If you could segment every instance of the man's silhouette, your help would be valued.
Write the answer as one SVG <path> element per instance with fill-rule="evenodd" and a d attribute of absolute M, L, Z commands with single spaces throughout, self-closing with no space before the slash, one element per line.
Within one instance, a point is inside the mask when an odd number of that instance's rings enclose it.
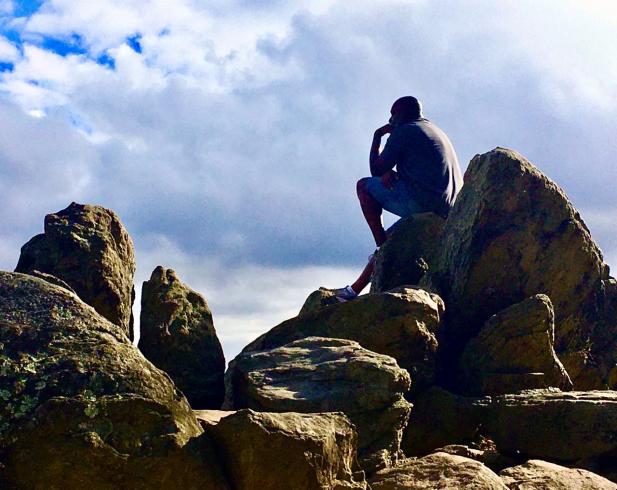
<path fill-rule="evenodd" d="M 399 99 L 392 105 L 390 122 L 375 131 L 369 157 L 371 177 L 362 178 L 357 185 L 357 192 L 362 210 L 378 248 L 384 243 L 396 224 L 387 231 L 383 228 L 382 213 L 384 209 L 400 217 L 405 217 L 413 213 L 431 212 L 446 217 L 454 203 L 463 181 L 457 157 L 451 142 L 443 131 L 422 116 L 421 105 L 415 97 L 407 96 Z M 352 285 L 336 290 L 336 296 L 339 301 L 346 301 L 356 297 L 370 281 L 375 259 L 373 254 L 360 277 Z M 390 134 L 383 151 L 379 152 L 382 136 Z"/>

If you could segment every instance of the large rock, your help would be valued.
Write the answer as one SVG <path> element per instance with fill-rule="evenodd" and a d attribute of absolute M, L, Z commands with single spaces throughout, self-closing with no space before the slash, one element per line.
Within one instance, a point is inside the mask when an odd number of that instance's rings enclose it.
<path fill-rule="evenodd" d="M 556 342 L 555 349 L 578 390 L 606 387 L 609 372 L 616 363 L 612 351 L 600 350 L 593 343 L 593 327 L 599 324 L 597 307 L 608 275 L 608 269 L 586 226 L 561 189 L 522 156 L 510 150 L 498 148 L 472 159 L 465 176 L 465 183 L 449 216 L 444 229 L 444 244 L 436 273 L 429 276 L 427 283 L 438 290 L 448 306 L 446 334 L 443 338 L 443 345 L 448 351 L 444 356 L 455 363 L 468 339 L 475 336 L 488 318 L 506 308 L 536 294 L 543 293 L 550 297 L 555 308 Z M 612 334 L 614 344 L 614 318 Z"/>
<path fill-rule="evenodd" d="M 576 468 L 568 468 L 539 460 L 530 460 L 524 464 L 503 470 L 499 474 L 506 485 L 513 490 L 617 490 L 617 484 L 588 471 Z"/>
<path fill-rule="evenodd" d="M 158 266 L 153 272 L 149 281 L 143 283 L 141 302 L 140 333 L 139 348 L 148 359 L 159 368 L 168 373 L 178 388 L 185 394 L 193 408 L 202 409 L 219 409 L 224 398 L 224 381 L 225 361 L 223 351 L 215 330 L 210 310 L 205 299 L 182 283 L 173 270 Z"/>
<path fill-rule="evenodd" d="M 399 367 L 393 358 L 364 349 L 356 342 L 349 340 L 309 337 L 272 350 L 241 354 L 230 365 L 226 378 L 226 408 L 249 408 L 260 411 L 281 412 L 290 411 L 308 413 L 338 411 L 344 412 L 357 427 L 359 456 L 362 466 L 368 471 L 388 465 L 399 457 L 402 432 L 409 414 L 411 406 L 402 395 L 410 389 L 410 379 L 408 373 Z"/>
<path fill-rule="evenodd" d="M 44 233 L 34 237 L 22 247 L 20 256 L 15 272 L 31 274 L 37 271 L 55 276 L 68 284 L 84 302 L 90 305 L 105 318 L 121 327 L 132 339 L 132 306 L 134 298 L 133 279 L 135 268 L 134 251 L 132 241 L 116 214 L 112 211 L 99 206 L 72 203 L 65 210 L 45 216 Z"/>
<path fill-rule="evenodd" d="M 293 488 L 308 490 L 321 490 L 366 489 L 366 484 L 362 472 L 355 472 L 356 435 L 353 427 L 343 414 L 331 413 L 311 414 L 289 413 L 261 413 L 250 410 L 242 410 L 226 417 L 206 428 L 206 433 L 214 439 L 219 454 L 224 462 L 226 472 L 235 490 L 287 490 Z"/>
<path fill-rule="evenodd" d="M 388 292 L 361 296 L 353 301 L 312 309 L 306 308 L 302 314 L 278 325 L 248 345 L 242 352 L 266 350 L 285 345 L 293 341 L 311 336 L 347 339 L 357 341 L 366 349 L 395 358 L 399 365 L 410 373 L 413 380 L 412 391 L 418 391 L 432 384 L 435 373 L 435 357 L 437 346 L 436 334 L 444 311 L 444 303 L 438 296 L 422 289 L 408 288 L 399 288 Z"/>
<path fill-rule="evenodd" d="M 566 391 L 572 388 L 572 382 L 553 350 L 554 334 L 554 313 L 550 299 L 544 295 L 536 295 L 495 315 L 488 320 L 478 335 L 468 343 L 461 358 L 460 367 L 466 392 L 475 395 L 488 395 L 512 393 L 525 389 L 556 387 Z"/>
<path fill-rule="evenodd" d="M 5 467 L 0 479 L 6 488 L 136 488 L 141 489 L 178 487 L 228 489 L 219 467 L 215 464 L 212 446 L 207 438 L 199 437 L 202 431 L 186 400 L 165 374 L 148 362 L 131 343 L 122 328 L 106 320 L 72 293 L 65 289 L 29 275 L 0 272 L 0 458 Z"/>
<path fill-rule="evenodd" d="M 472 459 L 445 453 L 440 452 L 417 459 L 408 459 L 401 462 L 394 467 L 381 470 L 372 477 L 369 482 L 373 490 L 407 490 L 446 489 L 507 490 L 508 488 L 497 474 L 482 464 Z"/>
<path fill-rule="evenodd" d="M 476 398 L 459 396 L 438 388 L 432 388 L 415 399 L 412 413 L 403 438 L 402 447 L 406 455 L 421 455 L 450 444 L 467 444 L 483 436 L 492 440 L 501 454 L 540 459 L 570 464 L 581 463 L 595 471 L 603 474 L 610 471 L 604 462 L 612 459 L 617 452 L 617 391 L 563 392 L 556 389 L 529 390 L 514 394 Z"/>
<path fill-rule="evenodd" d="M 371 293 L 387 291 L 399 286 L 419 284 L 420 280 L 427 272 L 435 267 L 441 246 L 442 234 L 445 222 L 443 218 L 433 213 L 420 213 L 411 215 L 398 221 L 388 239 L 376 255 L 375 268 L 371 280 Z"/>

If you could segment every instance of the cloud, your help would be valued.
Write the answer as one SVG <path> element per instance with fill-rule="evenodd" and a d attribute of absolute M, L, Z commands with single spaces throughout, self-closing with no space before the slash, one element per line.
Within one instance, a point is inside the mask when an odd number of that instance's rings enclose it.
<path fill-rule="evenodd" d="M 427 115 L 450 134 L 464 167 L 473 155 L 500 146 L 512 147 L 528 157 L 567 191 L 610 259 L 616 258 L 610 222 L 614 201 L 617 107 L 616 9 L 610 2 L 545 1 L 398 1 L 314 2 L 304 11 L 291 2 L 202 2 L 182 0 L 169 9 L 169 2 L 47 0 L 34 15 L 11 22 L 23 54 L 11 50 L 13 70 L 0 74 L 0 205 L 5 211 L 0 226 L 0 267 L 13 268 L 20 245 L 41 229 L 43 216 L 76 200 L 104 205 L 117 211 L 135 240 L 139 264 L 181 267 L 181 277 L 213 299 L 229 297 L 233 288 L 221 285 L 227 276 L 244 279 L 259 291 L 295 282 L 302 291 L 280 303 L 281 290 L 252 299 L 249 286 L 242 286 L 237 303 L 214 300 L 214 314 L 251 333 L 297 310 L 304 294 L 320 285 L 338 286 L 353 268 L 360 268 L 373 246 L 355 197 L 355 182 L 368 173 L 368 152 L 372 131 L 387 119 L 390 105 L 400 95 L 411 93 L 423 100 Z M 222 282 L 219 286 L 190 275 L 193 269 Z M 77 50 L 60 49 L 62 42 L 76 44 Z M 139 49 L 129 40 L 138 34 Z"/>
<path fill-rule="evenodd" d="M 3 37 L 0 37 L 0 62 L 12 62 L 18 60 L 20 55 L 18 49 L 7 39 Z"/>

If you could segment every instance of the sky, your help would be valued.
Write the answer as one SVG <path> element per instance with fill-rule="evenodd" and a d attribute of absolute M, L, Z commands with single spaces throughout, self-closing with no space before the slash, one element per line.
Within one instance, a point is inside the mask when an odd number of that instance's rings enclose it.
<path fill-rule="evenodd" d="M 519 151 L 562 187 L 581 214 L 610 264 L 617 264 L 617 203 L 615 199 L 617 160 L 617 4 L 612 0 L 376 0 L 295 2 L 280 0 L 95 0 L 0 0 L 0 270 L 14 270 L 21 245 L 43 229 L 44 214 L 64 209 L 72 201 L 102 205 L 117 212 L 134 241 L 137 261 L 135 314 L 138 318 L 141 284 L 157 265 L 173 268 L 184 282 L 207 297 L 228 360 L 252 339 L 287 318 L 296 315 L 307 295 L 319 286 L 340 287 L 351 282 L 373 248 L 355 196 L 355 181 L 368 174 L 368 153 L 373 131 L 387 121 L 392 101 L 403 95 L 414 95 L 422 101 L 426 116 L 449 134 L 464 169 L 472 157 L 501 145 Z"/>

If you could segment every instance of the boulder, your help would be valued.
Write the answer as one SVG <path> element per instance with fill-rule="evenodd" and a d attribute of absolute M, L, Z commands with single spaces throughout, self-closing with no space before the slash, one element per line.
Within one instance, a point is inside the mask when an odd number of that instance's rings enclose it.
<path fill-rule="evenodd" d="M 208 438 L 200 437 L 202 430 L 187 401 L 166 375 L 147 361 L 131 343 L 122 328 L 106 320 L 72 293 L 46 281 L 24 274 L 0 272 L 0 459 L 5 471 L 0 478 L 5 488 L 84 488 L 93 485 L 97 488 L 197 488 L 228 489 L 221 470 L 215 461 L 212 445 Z"/>
<path fill-rule="evenodd" d="M 456 489 L 493 490 L 504 490 L 508 488 L 497 474 L 482 464 L 472 459 L 445 453 L 440 452 L 417 459 L 413 458 L 402 461 L 394 467 L 382 470 L 375 474 L 368 482 L 373 490 L 397 490 Z"/>
<path fill-rule="evenodd" d="M 536 295 L 506 309 L 490 318 L 485 324 L 479 334 L 468 343 L 461 358 L 459 369 L 462 375 L 462 383 L 466 393 L 476 395 L 491 395 L 512 393 L 525 389 L 556 387 L 566 391 L 572 388 L 572 383 L 562 364 L 557 357 L 553 348 L 554 336 L 554 313 L 550 299 L 544 295 Z"/>
<path fill-rule="evenodd" d="M 484 323 L 493 315 L 536 294 L 546 294 L 551 298 L 555 311 L 555 349 L 577 389 L 603 388 L 607 385 L 608 373 L 616 363 L 612 351 L 600 351 L 592 343 L 594 326 L 599 325 L 597 306 L 609 271 L 585 224 L 562 190 L 522 156 L 511 150 L 499 148 L 473 158 L 466 172 L 464 185 L 444 227 L 442 250 L 435 273 L 429 274 L 424 283 L 437 290 L 448 306 L 446 328 L 440 342 L 446 351 L 445 357 L 452 360 L 454 367 L 467 340 L 476 335 Z M 614 318 L 611 338 L 614 345 Z"/>
<path fill-rule="evenodd" d="M 410 389 L 410 379 L 408 373 L 399 367 L 393 358 L 364 349 L 357 342 L 340 339 L 309 337 L 271 350 L 241 354 L 231 362 L 226 377 L 226 408 L 249 408 L 260 411 L 309 413 L 339 411 L 345 413 L 358 429 L 358 448 L 360 463 L 365 470 L 370 471 L 390 464 L 399 457 L 402 433 L 410 411 L 411 406 L 402 395 Z"/>
<path fill-rule="evenodd" d="M 116 214 L 112 211 L 99 206 L 72 203 L 65 210 L 45 216 L 44 233 L 35 236 L 22 247 L 20 256 L 15 272 L 31 274 L 37 271 L 55 276 L 63 281 L 74 290 L 83 301 L 90 305 L 105 318 L 119 326 L 132 338 L 132 306 L 134 298 L 133 278 L 135 270 L 134 250 L 132 241 Z"/>
<path fill-rule="evenodd" d="M 143 283 L 141 303 L 139 350 L 155 365 L 169 374 L 176 385 L 185 395 L 194 409 L 220 409 L 224 396 L 224 383 L 225 361 L 223 351 L 215 330 L 210 310 L 205 299 L 180 281 L 174 271 L 158 266 L 153 272 L 149 281 Z"/>
<path fill-rule="evenodd" d="M 388 239 L 382 246 L 376 255 L 375 268 L 371 280 L 371 293 L 382 292 L 404 285 L 417 285 L 428 270 L 435 268 L 441 246 L 442 234 L 445 222 L 443 218 L 433 213 L 422 213 L 408 216 L 399 220 L 392 229 Z"/>
<path fill-rule="evenodd" d="M 422 289 L 410 288 L 398 288 L 388 292 L 361 296 L 350 302 L 336 304 L 304 313 L 280 324 L 261 336 L 244 348 L 243 352 L 266 350 L 285 345 L 293 341 L 311 336 L 346 339 L 357 341 L 363 347 L 372 351 L 393 357 L 401 367 L 409 372 L 413 380 L 412 392 L 419 391 L 432 384 L 435 374 L 435 355 L 437 348 L 436 334 L 444 311 L 444 304 L 440 297 Z"/>
<path fill-rule="evenodd" d="M 366 484 L 362 472 L 355 472 L 356 436 L 353 426 L 343 414 L 333 413 L 308 414 L 294 413 L 268 413 L 242 410 L 223 418 L 216 424 L 207 427 L 206 432 L 215 442 L 219 456 L 224 462 L 226 472 L 235 490 L 286 490 L 293 488 L 308 490 L 321 490 L 366 489 Z"/>
<path fill-rule="evenodd" d="M 494 441 L 501 452 L 508 453 L 519 453 L 527 457 L 569 463 L 597 458 L 608 457 L 617 453 L 617 392 L 609 391 L 574 392 L 563 393 L 557 390 L 531 390 L 518 394 L 497 396 L 491 399 L 486 412 L 482 415 L 484 432 Z"/>
<path fill-rule="evenodd" d="M 522 465 L 503 470 L 499 474 L 506 485 L 512 490 L 616 490 L 617 484 L 588 471 L 576 468 L 568 468 L 539 460 L 531 460 Z"/>

